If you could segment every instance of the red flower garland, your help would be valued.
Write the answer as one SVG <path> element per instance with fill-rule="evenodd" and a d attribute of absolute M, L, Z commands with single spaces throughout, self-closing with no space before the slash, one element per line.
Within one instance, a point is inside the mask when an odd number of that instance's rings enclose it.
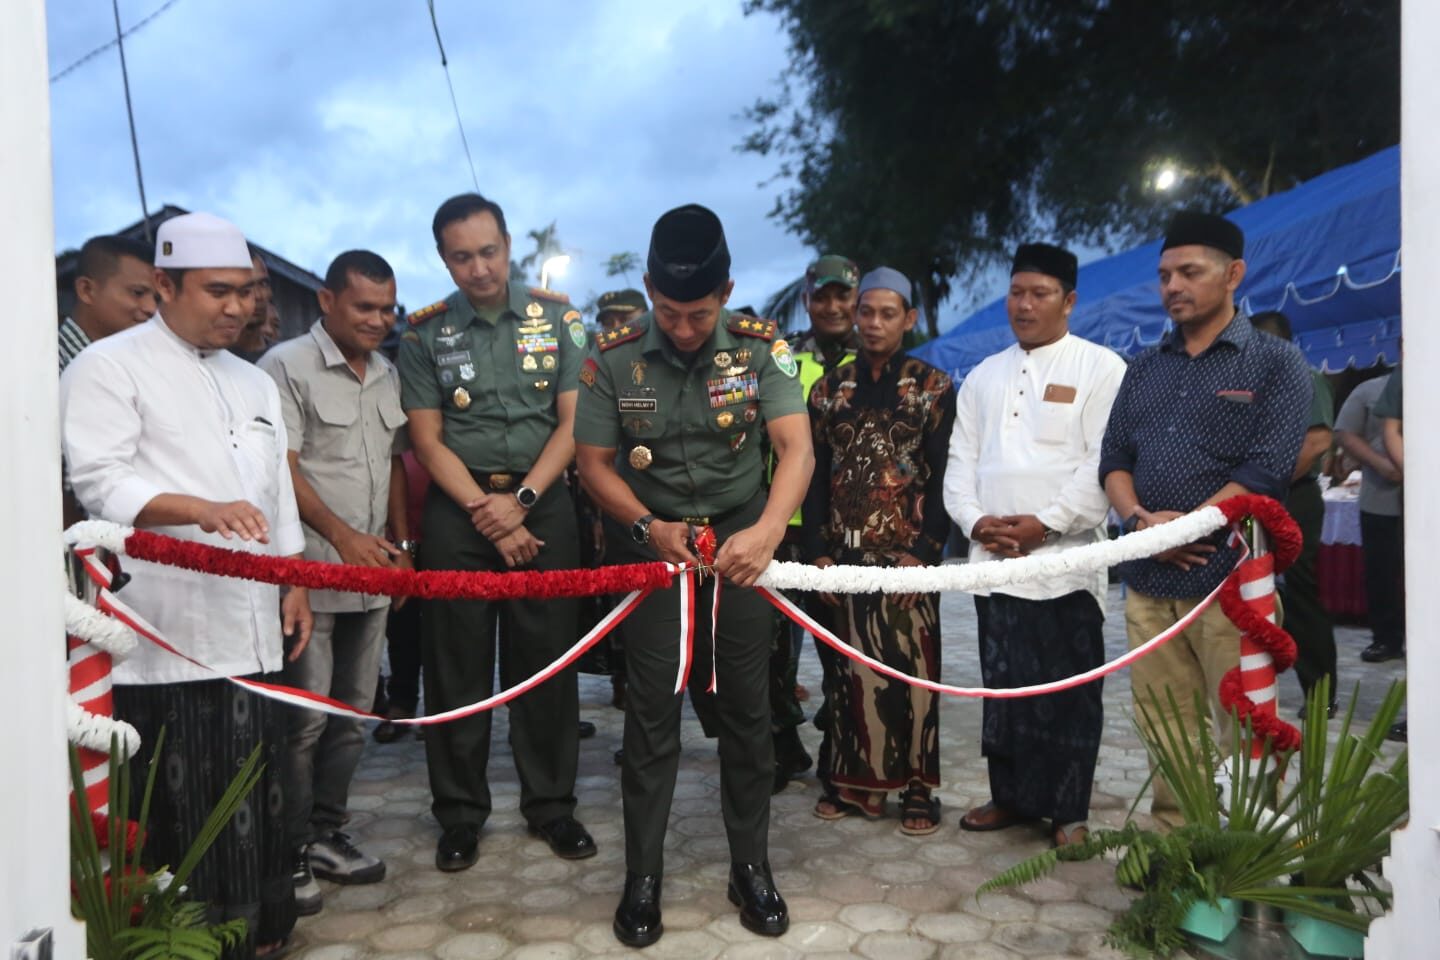
<path fill-rule="evenodd" d="M 1221 502 L 1218 506 L 1233 525 L 1247 515 L 1254 518 L 1268 535 L 1276 574 L 1288 568 L 1298 557 L 1304 538 L 1297 524 L 1281 504 L 1272 498 L 1255 495 L 1241 495 Z M 1241 597 L 1238 570 L 1229 577 L 1218 598 L 1223 612 L 1237 627 L 1271 655 L 1277 675 L 1293 667 L 1297 653 L 1295 641 L 1287 632 L 1259 614 Z M 1256 735 L 1272 741 L 1274 749 L 1282 752 L 1298 749 L 1301 743 L 1301 733 L 1296 727 L 1272 714 L 1257 712 L 1257 706 L 1244 692 L 1239 665 L 1223 675 L 1219 688 L 1221 706 L 1236 712 L 1241 721 L 1248 721 Z"/>
<path fill-rule="evenodd" d="M 377 595 L 412 596 L 428 599 L 544 599 L 591 596 L 667 587 L 674 574 L 661 562 L 572 570 L 507 572 L 427 571 L 355 566 L 255 554 L 188 541 L 137 529 L 125 541 L 125 553 L 135 558 L 200 572 L 267 583 Z"/>

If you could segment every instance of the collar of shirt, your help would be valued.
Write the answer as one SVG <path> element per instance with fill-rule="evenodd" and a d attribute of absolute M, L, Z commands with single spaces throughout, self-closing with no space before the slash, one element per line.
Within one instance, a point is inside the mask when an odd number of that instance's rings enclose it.
<path fill-rule="evenodd" d="M 201 360 L 207 360 L 224 351 L 216 350 L 202 350 L 183 338 L 168 325 L 161 313 L 157 311 L 150 322 L 159 328 L 165 335 L 169 342 L 188 355 Z"/>
<path fill-rule="evenodd" d="M 1256 333 L 1243 306 L 1237 305 L 1232 319 L 1217 337 L 1215 341 L 1201 354 L 1208 353 L 1223 343 L 1242 352 L 1254 339 Z M 1175 353 L 1186 353 L 1185 344 L 1181 329 L 1173 327 L 1161 339 L 1159 349 L 1164 352 Z"/>
<path fill-rule="evenodd" d="M 324 326 L 323 318 L 313 324 L 310 332 L 318 347 L 327 368 L 344 367 L 354 375 L 344 355 Z M 365 383 L 369 383 L 381 368 L 374 351 L 367 356 Z"/>
<path fill-rule="evenodd" d="M 848 354 L 859 354 L 859 338 L 853 327 L 840 341 L 820 337 L 813 327 L 796 337 L 792 343 L 792 351 L 796 353 L 809 352 L 816 355 L 827 365 L 832 365 Z"/>
<path fill-rule="evenodd" d="M 85 348 L 90 345 L 91 341 L 85 331 L 68 315 L 59 326 L 58 337 L 62 368 Z"/>
<path fill-rule="evenodd" d="M 898 350 L 885 361 L 881 369 L 881 374 L 878 379 L 873 376 L 873 366 L 869 359 L 863 354 L 858 354 L 855 361 L 857 384 L 871 384 L 880 385 L 898 380 L 898 372 L 907 355 L 903 350 Z"/>
<path fill-rule="evenodd" d="M 667 335 L 661 329 L 657 318 L 652 313 L 650 324 L 641 342 L 641 352 L 648 355 L 660 354 L 679 366 L 687 366 L 686 362 Z M 694 352 L 697 358 L 706 354 L 723 350 L 728 351 L 740 345 L 727 328 L 731 315 L 730 311 L 722 308 L 710 337 Z"/>

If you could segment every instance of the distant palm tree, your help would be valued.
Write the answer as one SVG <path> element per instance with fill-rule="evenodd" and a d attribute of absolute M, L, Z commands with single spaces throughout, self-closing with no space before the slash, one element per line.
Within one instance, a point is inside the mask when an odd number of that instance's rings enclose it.
<path fill-rule="evenodd" d="M 606 262 L 606 273 L 607 277 L 623 276 L 627 285 L 633 287 L 633 283 L 630 277 L 630 271 L 639 269 L 640 265 L 639 253 L 626 251 L 611 255 Z"/>

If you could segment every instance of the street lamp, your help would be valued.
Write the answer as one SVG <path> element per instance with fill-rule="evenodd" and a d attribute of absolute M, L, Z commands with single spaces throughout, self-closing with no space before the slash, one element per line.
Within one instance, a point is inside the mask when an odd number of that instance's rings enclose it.
<path fill-rule="evenodd" d="M 541 289 L 549 289 L 549 281 L 552 276 L 559 277 L 564 275 L 571 260 L 570 255 L 560 254 L 548 258 L 544 260 L 541 267 L 540 284 Z"/>
<path fill-rule="evenodd" d="M 1178 171 L 1173 167 L 1167 166 L 1160 171 L 1155 180 L 1155 188 L 1160 191 L 1168 191 L 1175 185 L 1178 179 Z"/>

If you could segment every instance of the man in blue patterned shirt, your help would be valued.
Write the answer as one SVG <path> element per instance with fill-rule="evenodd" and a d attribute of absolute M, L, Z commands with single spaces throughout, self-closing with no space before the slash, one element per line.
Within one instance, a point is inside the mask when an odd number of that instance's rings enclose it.
<path fill-rule="evenodd" d="M 1237 494 L 1254 493 L 1284 499 L 1306 429 L 1312 390 L 1309 368 L 1295 345 L 1258 333 L 1233 297 L 1245 274 L 1243 231 L 1228 220 L 1208 214 L 1181 212 L 1167 230 L 1158 269 L 1161 298 L 1174 326 L 1157 346 L 1139 355 L 1126 373 L 1110 415 L 1099 467 L 1100 479 L 1127 532 L 1156 525 Z M 1152 694 L 1164 705 L 1168 687 L 1179 704 L 1181 725 L 1194 738 L 1199 724 L 1220 716 L 1216 703 L 1219 680 L 1239 659 L 1239 633 L 1215 604 L 1181 635 L 1133 665 L 1131 678 L 1136 705 L 1149 706 Z M 1133 648 L 1178 621 L 1233 570 L 1238 555 L 1222 531 L 1211 537 L 1120 567 L 1128 592 L 1126 613 L 1128 637 Z M 1181 820 L 1172 794 L 1157 779 L 1151 810 L 1161 822 L 1176 825 Z"/>

